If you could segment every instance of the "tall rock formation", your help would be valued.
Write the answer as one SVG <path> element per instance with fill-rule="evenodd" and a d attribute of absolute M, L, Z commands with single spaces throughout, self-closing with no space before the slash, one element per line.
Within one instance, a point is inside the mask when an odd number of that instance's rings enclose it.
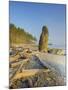
<path fill-rule="evenodd" d="M 45 26 L 43 26 L 41 36 L 40 34 L 39 46 L 39 51 L 46 52 L 47 52 L 48 48 L 48 34 L 49 36 L 48 32 L 48 28 Z"/>

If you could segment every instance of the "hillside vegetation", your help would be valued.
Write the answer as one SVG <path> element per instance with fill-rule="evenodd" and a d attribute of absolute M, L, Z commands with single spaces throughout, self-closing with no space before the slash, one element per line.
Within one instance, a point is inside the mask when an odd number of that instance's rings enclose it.
<path fill-rule="evenodd" d="M 14 24 L 10 24 L 9 30 L 10 28 L 9 32 L 10 36 L 10 44 L 17 43 L 15 44 L 25 43 L 29 44 L 30 43 L 34 43 L 36 40 L 36 38 L 29 33 L 27 32 L 23 29 L 18 27 L 18 29 Z"/>

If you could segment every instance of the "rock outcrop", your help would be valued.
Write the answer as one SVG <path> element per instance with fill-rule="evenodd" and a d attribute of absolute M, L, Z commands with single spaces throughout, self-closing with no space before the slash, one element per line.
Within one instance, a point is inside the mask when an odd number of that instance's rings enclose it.
<path fill-rule="evenodd" d="M 39 51 L 46 52 L 48 51 L 48 28 L 45 26 L 43 26 L 41 36 L 40 34 L 39 46 Z"/>
<path fill-rule="evenodd" d="M 63 49 L 51 48 L 52 49 L 48 49 L 48 53 L 59 55 L 66 55 L 66 51 L 67 50 Z"/>

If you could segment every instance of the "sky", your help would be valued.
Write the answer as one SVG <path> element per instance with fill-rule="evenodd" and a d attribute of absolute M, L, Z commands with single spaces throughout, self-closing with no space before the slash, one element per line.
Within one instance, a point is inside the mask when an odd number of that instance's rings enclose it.
<path fill-rule="evenodd" d="M 40 36 L 40 35 L 42 31 L 42 28 L 44 25 L 47 26 L 49 33 L 49 43 L 50 43 L 61 46 L 61 47 L 65 47 L 65 38 L 66 30 L 66 26 L 65 22 L 66 23 L 65 19 L 66 17 L 65 18 L 66 13 L 65 15 L 66 10 L 66 6 L 63 4 L 55 4 L 39 3 L 34 3 L 22 2 L 14 1 L 10 1 L 9 4 L 9 15 L 10 23 L 12 23 L 16 25 L 18 27 L 24 28 L 24 30 L 30 33 L 37 38 L 38 41 Z"/>

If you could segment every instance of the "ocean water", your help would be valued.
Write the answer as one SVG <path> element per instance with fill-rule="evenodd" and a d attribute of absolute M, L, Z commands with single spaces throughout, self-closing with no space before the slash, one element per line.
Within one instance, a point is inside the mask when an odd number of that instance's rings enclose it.
<path fill-rule="evenodd" d="M 52 44 L 54 45 L 50 45 L 47 47 L 52 48 L 62 49 L 66 49 L 66 45 L 60 45 Z"/>

